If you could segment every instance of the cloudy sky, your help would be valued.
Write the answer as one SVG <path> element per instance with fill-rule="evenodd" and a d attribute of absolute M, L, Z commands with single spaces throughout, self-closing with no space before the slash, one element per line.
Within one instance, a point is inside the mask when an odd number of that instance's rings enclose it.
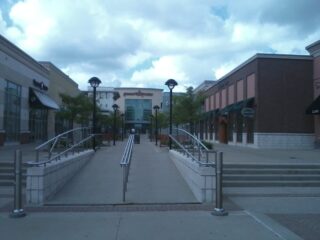
<path fill-rule="evenodd" d="M 86 89 L 88 79 L 93 76 L 100 77 L 104 86 L 123 87 L 140 87 L 165 88 L 164 83 L 169 78 L 175 78 L 180 86 L 177 90 L 184 91 L 187 86 L 197 86 L 204 80 L 213 80 L 218 79 L 256 53 L 307 54 L 304 47 L 320 39 L 320 0 L 157 0 L 19 0 L 0 0 L 0 33 L 38 61 L 50 61 L 76 81 L 81 89 Z"/>

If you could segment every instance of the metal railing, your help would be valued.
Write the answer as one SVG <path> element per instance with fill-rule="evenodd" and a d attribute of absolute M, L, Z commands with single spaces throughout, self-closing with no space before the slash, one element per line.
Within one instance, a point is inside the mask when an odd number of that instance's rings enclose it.
<path fill-rule="evenodd" d="M 223 152 L 216 152 L 218 151 L 208 149 L 198 138 L 183 129 L 175 128 L 174 130 L 174 134 L 168 136 L 173 140 L 173 145 L 175 150 L 179 151 L 183 154 L 192 159 L 192 161 L 196 161 L 200 166 L 211 167 L 215 167 L 215 175 L 216 179 L 215 188 L 215 208 L 211 215 L 220 216 L 227 216 L 228 212 L 223 208 L 223 192 L 222 188 L 223 174 Z M 210 158 L 210 154 L 214 156 L 213 158 Z"/>
<path fill-rule="evenodd" d="M 36 153 L 36 161 L 28 162 L 28 165 L 36 165 L 34 166 L 44 165 L 53 161 L 60 160 L 62 156 L 67 157 L 70 152 L 74 153 L 91 147 L 91 142 L 92 138 L 98 136 L 91 133 L 91 127 L 84 127 L 82 128 L 78 128 L 70 130 L 60 134 L 53 138 L 36 147 L 35 149 Z M 41 162 L 40 159 L 40 151 L 45 153 L 41 158 Z"/>
<path fill-rule="evenodd" d="M 120 165 L 122 169 L 123 173 L 123 182 L 122 197 L 122 201 L 125 202 L 125 196 L 127 189 L 128 178 L 130 169 L 132 155 L 134 140 L 134 134 L 130 134 L 125 148 L 124 153 L 121 160 Z"/>
<path fill-rule="evenodd" d="M 202 165 L 214 165 L 216 161 L 217 157 L 217 153 L 215 150 L 209 149 L 195 136 L 183 129 L 178 128 L 174 128 L 173 130 L 173 134 L 169 135 L 173 142 L 173 148 L 174 148 L 182 153 L 187 155 L 189 157 L 194 161 L 195 161 Z"/>

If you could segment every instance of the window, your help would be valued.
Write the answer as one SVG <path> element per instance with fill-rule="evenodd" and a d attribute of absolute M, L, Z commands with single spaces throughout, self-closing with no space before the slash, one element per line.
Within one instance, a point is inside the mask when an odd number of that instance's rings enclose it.
<path fill-rule="evenodd" d="M 21 86 L 9 81 L 6 81 L 5 95 L 4 118 L 4 128 L 6 132 L 6 141 L 11 142 L 15 141 L 19 141 L 20 137 L 20 122 L 21 100 Z"/>
<path fill-rule="evenodd" d="M 247 98 L 251 98 L 255 96 L 255 74 L 252 74 L 248 76 L 247 79 Z"/>
<path fill-rule="evenodd" d="M 244 84 L 243 80 L 241 80 L 237 82 L 237 102 L 242 101 L 244 98 Z"/>
<path fill-rule="evenodd" d="M 126 99 L 125 101 L 126 117 L 126 121 L 143 122 L 149 122 L 150 116 L 152 112 L 152 100 L 150 99 L 142 99 L 144 100 L 138 99 Z"/>
<path fill-rule="evenodd" d="M 234 98 L 235 100 L 234 95 L 234 85 L 232 85 L 228 87 L 228 105 L 233 104 L 234 102 Z"/>

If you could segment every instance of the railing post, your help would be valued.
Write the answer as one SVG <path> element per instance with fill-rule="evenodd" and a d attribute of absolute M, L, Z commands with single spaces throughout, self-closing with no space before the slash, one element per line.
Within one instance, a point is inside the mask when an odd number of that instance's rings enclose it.
<path fill-rule="evenodd" d="M 212 215 L 219 216 L 226 216 L 229 214 L 223 208 L 223 199 L 222 182 L 223 164 L 223 152 L 219 152 L 218 154 L 218 158 L 216 160 L 216 183 L 216 208 L 215 206 L 213 213 L 212 211 Z"/>
<path fill-rule="evenodd" d="M 16 150 L 15 153 L 15 166 L 14 164 L 15 178 L 14 197 L 14 208 L 11 214 L 10 213 L 10 217 L 15 218 L 23 217 L 27 215 L 26 214 L 22 207 L 22 159 L 21 150 Z"/>
<path fill-rule="evenodd" d="M 125 198 L 126 186 L 126 166 L 122 166 L 123 172 L 123 182 L 122 197 L 122 201 L 125 202 Z"/>

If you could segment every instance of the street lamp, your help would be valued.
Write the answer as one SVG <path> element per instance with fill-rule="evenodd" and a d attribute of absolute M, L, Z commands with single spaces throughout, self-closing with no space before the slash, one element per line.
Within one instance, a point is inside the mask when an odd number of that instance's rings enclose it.
<path fill-rule="evenodd" d="M 124 125 L 124 118 L 125 114 L 123 113 L 121 114 L 122 126 L 122 142 L 124 139 L 124 128 L 125 130 Z"/>
<path fill-rule="evenodd" d="M 93 140 L 93 150 L 95 150 L 96 144 L 95 138 L 96 130 L 96 89 L 99 85 L 101 82 L 101 80 L 100 79 L 96 77 L 93 77 L 89 79 L 88 82 L 91 86 L 93 89 L 93 135 L 94 133 Z"/>
<path fill-rule="evenodd" d="M 115 145 L 116 137 L 116 113 L 119 108 L 120 107 L 116 104 L 113 104 L 112 107 L 114 111 L 114 116 L 113 131 L 113 145 Z"/>
<path fill-rule="evenodd" d="M 153 131 L 153 119 L 154 117 L 151 113 L 150 116 L 150 140 L 152 143 Z"/>
<path fill-rule="evenodd" d="M 161 108 L 157 105 L 156 104 L 153 108 L 155 111 L 155 132 L 156 144 L 157 146 L 158 134 L 158 121 L 157 116 L 158 110 Z"/>
<path fill-rule="evenodd" d="M 169 125 L 170 123 L 169 130 L 170 128 L 169 133 L 171 136 L 172 132 L 172 91 L 175 86 L 179 84 L 173 79 L 170 79 L 166 81 L 165 85 L 167 85 L 170 91 L 170 121 Z M 169 149 L 172 149 L 172 141 L 170 137 L 169 140 Z"/>

